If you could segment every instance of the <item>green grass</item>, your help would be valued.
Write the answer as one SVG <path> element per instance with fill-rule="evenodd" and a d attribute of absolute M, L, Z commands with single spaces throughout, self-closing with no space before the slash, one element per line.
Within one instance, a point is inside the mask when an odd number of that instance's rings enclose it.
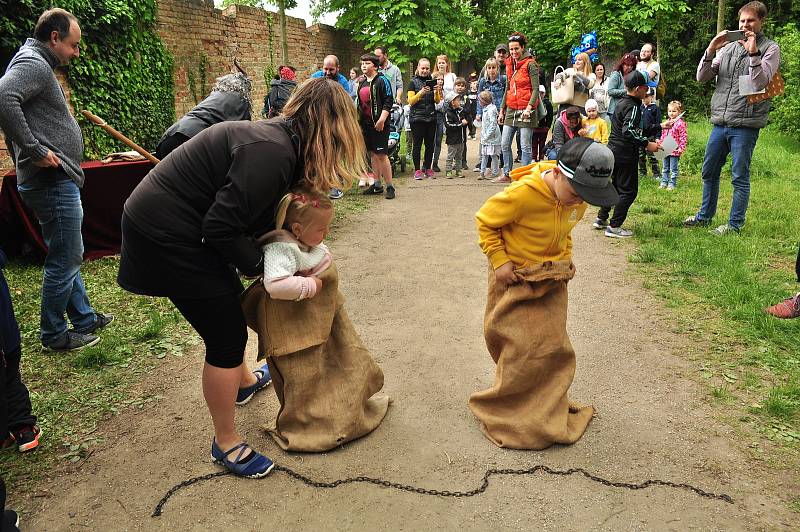
<path fill-rule="evenodd" d="M 21 260 L 14 260 L 3 269 L 11 290 L 16 315 L 22 334 L 22 378 L 30 390 L 34 413 L 44 433 L 38 451 L 23 455 L 12 451 L 0 454 L 0 469 L 11 493 L 22 494 L 58 463 L 78 462 L 89 454 L 103 439 L 97 428 L 102 421 L 122 411 L 142 408 L 161 397 L 144 395 L 133 388 L 149 373 L 156 371 L 170 357 L 180 357 L 201 341 L 167 299 L 136 296 L 122 290 L 115 282 L 119 261 L 115 256 L 84 263 L 82 272 L 92 304 L 98 311 L 115 313 L 117 320 L 101 333 L 102 340 L 98 345 L 68 354 L 44 352 L 39 341 L 39 310 L 42 265 Z M 332 236 L 346 224 L 349 216 L 366 210 L 378 198 L 364 198 L 356 187 L 347 192 L 344 198 L 337 200 Z M 189 366 L 199 374 L 202 354 L 196 354 L 198 364 Z"/>
<path fill-rule="evenodd" d="M 800 320 L 778 320 L 764 313 L 762 309 L 800 291 L 794 272 L 800 229 L 800 143 L 769 130 L 762 131 L 756 147 L 751 168 L 751 195 L 746 224 L 740 235 L 717 237 L 704 228 L 684 229 L 681 222 L 699 208 L 702 188 L 700 170 L 710 125 L 692 122 L 689 126 L 689 145 L 682 159 L 678 188 L 674 193 L 658 189 L 656 180 L 645 179 L 640 182 L 640 194 L 628 218 L 638 241 L 637 249 L 630 258 L 645 274 L 647 287 L 656 292 L 672 310 L 678 329 L 689 333 L 698 341 L 695 355 L 703 366 L 701 372 L 707 380 L 711 397 L 717 402 L 755 405 L 757 429 L 772 438 L 774 422 L 781 423 L 783 433 L 797 433 L 800 419 Z M 726 223 L 731 201 L 730 166 L 729 162 L 723 171 L 718 212 L 714 225 Z M 799 440 L 783 438 L 784 443 L 795 445 Z"/>

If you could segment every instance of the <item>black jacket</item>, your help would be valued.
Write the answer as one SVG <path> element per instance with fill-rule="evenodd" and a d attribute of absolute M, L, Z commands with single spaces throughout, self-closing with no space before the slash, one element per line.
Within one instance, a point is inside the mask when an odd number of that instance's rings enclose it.
<path fill-rule="evenodd" d="M 650 105 L 644 106 L 643 119 L 643 126 L 642 124 L 643 132 L 651 139 L 653 139 L 660 136 L 661 132 L 661 110 L 658 105 L 651 103 Z"/>
<path fill-rule="evenodd" d="M 425 95 L 416 103 L 410 106 L 410 112 L 409 119 L 410 123 L 421 122 L 431 123 L 436 121 L 434 92 L 432 91 Z M 422 77 L 418 76 L 414 76 L 411 80 L 408 87 L 407 92 L 413 91 L 418 95 L 424 86 L 426 81 L 431 80 L 431 76 Z"/>
<path fill-rule="evenodd" d="M 263 270 L 263 253 L 255 238 L 274 229 L 276 210 L 280 199 L 300 181 L 304 173 L 299 154 L 299 139 L 291 130 L 286 120 L 279 117 L 256 122 L 240 121 L 217 124 L 203 131 L 177 149 L 148 173 L 124 204 L 124 217 L 143 235 L 169 249 L 173 257 L 185 257 L 188 268 L 198 271 L 198 278 L 205 279 L 204 271 L 218 270 L 232 264 L 245 275 L 257 275 Z M 203 298 L 229 293 L 237 287 L 222 281 L 218 284 L 203 286 Z"/>
<path fill-rule="evenodd" d="M 170 152 L 161 146 L 169 146 L 168 138 L 173 137 L 176 133 L 191 138 L 210 126 L 221 122 L 230 121 L 250 120 L 251 114 L 251 107 L 249 102 L 243 98 L 239 92 L 231 91 L 213 91 L 211 94 L 166 130 L 159 142 L 156 152 L 158 157 L 163 160 Z"/>
<path fill-rule="evenodd" d="M 389 80 L 382 73 L 378 73 L 370 82 L 365 78 L 359 85 L 359 90 L 369 85 L 370 89 L 370 99 L 371 119 L 373 127 L 378 120 L 379 120 L 383 110 L 391 112 L 392 107 L 394 100 Z M 362 123 L 367 123 L 367 118 L 362 114 L 361 119 Z"/>
<path fill-rule="evenodd" d="M 463 144 L 466 140 L 467 135 L 465 126 L 462 123 L 462 119 L 466 118 L 463 108 L 456 108 L 448 107 L 445 113 L 446 139 L 446 144 L 449 145 Z"/>
<path fill-rule="evenodd" d="M 618 100 L 611 122 L 611 131 L 608 146 L 614 154 L 616 160 L 623 159 L 629 160 L 638 158 L 639 148 L 646 146 L 649 142 L 649 135 L 643 129 L 643 108 L 641 100 L 627 94 Z"/>

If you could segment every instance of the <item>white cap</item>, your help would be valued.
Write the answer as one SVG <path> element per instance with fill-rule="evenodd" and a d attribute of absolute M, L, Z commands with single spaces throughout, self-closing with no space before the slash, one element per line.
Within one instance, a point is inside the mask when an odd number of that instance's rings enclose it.
<path fill-rule="evenodd" d="M 539 85 L 539 92 L 542 93 L 546 93 L 545 87 L 543 85 Z"/>
<path fill-rule="evenodd" d="M 586 110 L 593 109 L 597 110 L 598 108 L 598 103 L 596 100 L 592 99 L 588 99 L 585 103 L 584 107 Z"/>

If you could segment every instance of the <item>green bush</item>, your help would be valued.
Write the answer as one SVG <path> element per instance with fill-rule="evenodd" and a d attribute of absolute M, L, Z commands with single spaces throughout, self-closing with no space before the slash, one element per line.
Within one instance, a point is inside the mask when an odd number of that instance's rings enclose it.
<path fill-rule="evenodd" d="M 800 91 L 797 86 L 800 82 L 800 30 L 796 24 L 790 23 L 781 28 L 775 38 L 781 48 L 781 64 L 780 71 L 786 83 L 786 92 L 773 100 L 774 108 L 771 112 L 770 118 L 777 128 L 785 132 L 794 138 L 800 140 Z"/>

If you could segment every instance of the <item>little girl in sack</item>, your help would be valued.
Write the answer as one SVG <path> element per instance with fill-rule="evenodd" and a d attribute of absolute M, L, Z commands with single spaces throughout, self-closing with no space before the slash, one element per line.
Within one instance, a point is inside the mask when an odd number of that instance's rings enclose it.
<path fill-rule="evenodd" d="M 264 278 L 250 286 L 242 296 L 242 305 L 248 326 L 258 333 L 259 359 L 266 357 L 273 379 L 273 384 L 281 406 L 274 422 L 265 429 L 284 450 L 322 452 L 370 433 L 381 423 L 388 409 L 389 397 L 374 395 L 383 388 L 383 373 L 359 338 L 343 307 L 344 299 L 338 289 L 338 274 L 329 250 L 322 242 L 328 233 L 333 214 L 333 203 L 326 194 L 302 189 L 286 195 L 281 202 L 276 219 L 276 228 L 259 239 L 264 243 Z"/>

